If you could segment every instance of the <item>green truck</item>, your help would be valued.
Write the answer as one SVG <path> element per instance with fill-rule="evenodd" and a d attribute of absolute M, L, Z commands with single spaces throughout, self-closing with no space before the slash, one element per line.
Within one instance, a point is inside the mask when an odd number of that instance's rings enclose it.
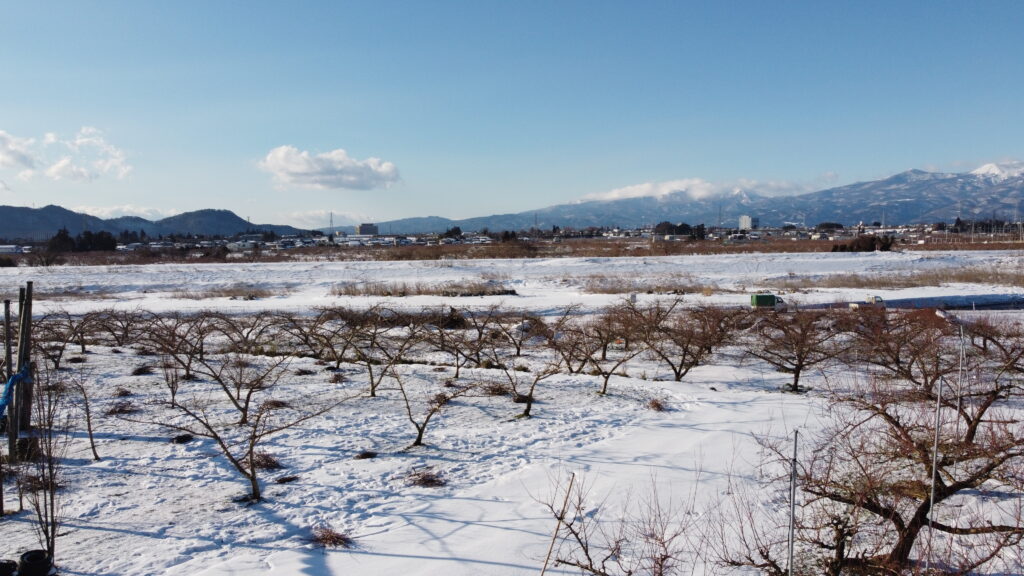
<path fill-rule="evenodd" d="M 783 299 L 775 294 L 767 293 L 757 293 L 751 295 L 750 303 L 752 309 L 766 309 L 764 308 L 780 309 L 785 308 L 785 303 Z"/>

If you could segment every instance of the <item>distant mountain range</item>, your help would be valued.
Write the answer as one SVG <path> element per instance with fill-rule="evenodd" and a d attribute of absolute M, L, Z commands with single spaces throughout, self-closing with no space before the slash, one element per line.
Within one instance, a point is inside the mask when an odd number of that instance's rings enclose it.
<path fill-rule="evenodd" d="M 66 228 L 73 237 L 86 230 L 94 232 L 107 231 L 117 236 L 123 231 L 140 233 L 144 231 L 147 237 L 154 239 L 159 236 L 178 235 L 231 236 L 251 230 L 272 231 L 280 235 L 303 233 L 301 229 L 282 225 L 252 224 L 230 211 L 208 209 L 184 213 L 152 222 L 140 217 L 125 217 L 106 219 L 72 211 L 58 206 L 49 205 L 39 209 L 24 207 L 0 206 L 0 237 L 10 241 L 45 240 L 55 235 L 60 229 Z"/>
<path fill-rule="evenodd" d="M 720 195 L 698 196 L 682 189 L 658 196 L 583 201 L 522 212 L 457 220 L 434 216 L 377 222 L 380 234 L 407 234 L 441 232 L 458 225 L 463 231 L 545 229 L 560 228 L 615 227 L 630 228 L 650 226 L 663 221 L 736 227 L 741 214 L 757 218 L 762 226 L 779 226 L 789 223 L 813 225 L 823 222 L 907 224 L 986 219 L 1015 220 L 1024 197 L 1024 163 L 989 164 L 967 173 L 942 173 L 911 170 L 881 180 L 857 183 L 798 195 L 772 196 L 754 189 L 736 189 Z M 227 210 L 198 210 L 155 221 L 134 217 L 103 219 L 50 205 L 40 209 L 0 206 L 1 237 L 10 241 L 47 239 L 64 227 L 74 236 L 84 230 L 111 232 L 116 235 L 123 231 L 145 231 L 148 237 L 175 235 L 231 236 L 249 230 L 272 231 L 280 235 L 303 233 L 301 229 L 282 225 L 252 224 Z M 322 231 L 354 232 L 353 227 L 338 227 Z"/>
<path fill-rule="evenodd" d="M 653 225 L 663 221 L 736 227 L 741 214 L 758 218 L 761 226 L 781 226 L 787 223 L 813 225 L 823 222 L 837 222 L 848 225 L 878 221 L 889 224 L 907 224 L 987 218 L 1013 220 L 1024 199 L 1024 164 L 1003 165 L 989 164 L 968 173 L 940 173 L 911 170 L 881 180 L 859 183 L 791 196 L 768 195 L 753 189 L 736 189 L 726 194 L 697 197 L 682 189 L 661 196 L 589 201 L 558 205 L 530 211 L 457 220 L 435 217 L 410 218 L 377 223 L 382 234 L 438 232 L 457 226 L 466 231 L 486 228 L 493 231 L 559 227 L 615 226 L 629 228 Z"/>

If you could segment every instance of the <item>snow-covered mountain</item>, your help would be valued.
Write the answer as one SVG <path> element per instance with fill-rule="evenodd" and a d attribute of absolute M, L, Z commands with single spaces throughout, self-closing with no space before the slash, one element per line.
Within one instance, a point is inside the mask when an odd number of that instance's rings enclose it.
<path fill-rule="evenodd" d="M 1024 176 L 1024 162 L 1015 161 L 1004 163 L 992 163 L 986 164 L 970 172 L 970 174 L 986 178 L 992 182 L 1000 182 L 1014 178 Z"/>
<path fill-rule="evenodd" d="M 722 193 L 695 195 L 684 189 L 667 192 L 661 190 L 655 195 L 606 200 L 593 200 L 552 206 L 525 212 L 455 220 L 441 218 L 396 220 L 380 224 L 381 231 L 392 233 L 439 232 L 454 226 L 467 230 L 516 230 L 534 228 L 549 229 L 553 226 L 580 228 L 591 226 L 637 227 L 662 222 L 735 226 L 740 215 L 758 217 L 762 226 L 779 226 L 788 222 L 812 225 L 822 222 L 837 222 L 849 225 L 874 221 L 895 224 L 951 222 L 958 218 L 1013 220 L 1024 197 L 1024 163 L 1019 163 L 989 164 L 967 173 L 946 173 L 910 170 L 880 180 L 863 182 L 792 196 L 769 195 L 755 189 L 734 188 Z"/>

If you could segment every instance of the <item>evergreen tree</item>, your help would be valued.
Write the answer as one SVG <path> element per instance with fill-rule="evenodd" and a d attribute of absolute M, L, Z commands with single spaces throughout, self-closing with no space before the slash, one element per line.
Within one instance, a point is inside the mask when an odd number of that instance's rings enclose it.
<path fill-rule="evenodd" d="M 75 250 L 75 240 L 71 237 L 69 232 L 66 228 L 62 228 L 48 241 L 46 249 L 50 253 L 70 252 Z"/>

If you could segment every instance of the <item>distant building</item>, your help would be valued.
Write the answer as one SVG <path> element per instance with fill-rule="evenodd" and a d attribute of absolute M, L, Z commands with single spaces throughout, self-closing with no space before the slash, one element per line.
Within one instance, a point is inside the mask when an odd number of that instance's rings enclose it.
<path fill-rule="evenodd" d="M 759 228 L 759 218 L 746 215 L 742 215 L 739 217 L 738 228 L 742 230 L 751 230 Z"/>
<path fill-rule="evenodd" d="M 379 235 L 379 230 L 376 224 L 370 223 L 364 223 L 356 226 L 356 235 L 368 235 L 372 236 Z"/>

